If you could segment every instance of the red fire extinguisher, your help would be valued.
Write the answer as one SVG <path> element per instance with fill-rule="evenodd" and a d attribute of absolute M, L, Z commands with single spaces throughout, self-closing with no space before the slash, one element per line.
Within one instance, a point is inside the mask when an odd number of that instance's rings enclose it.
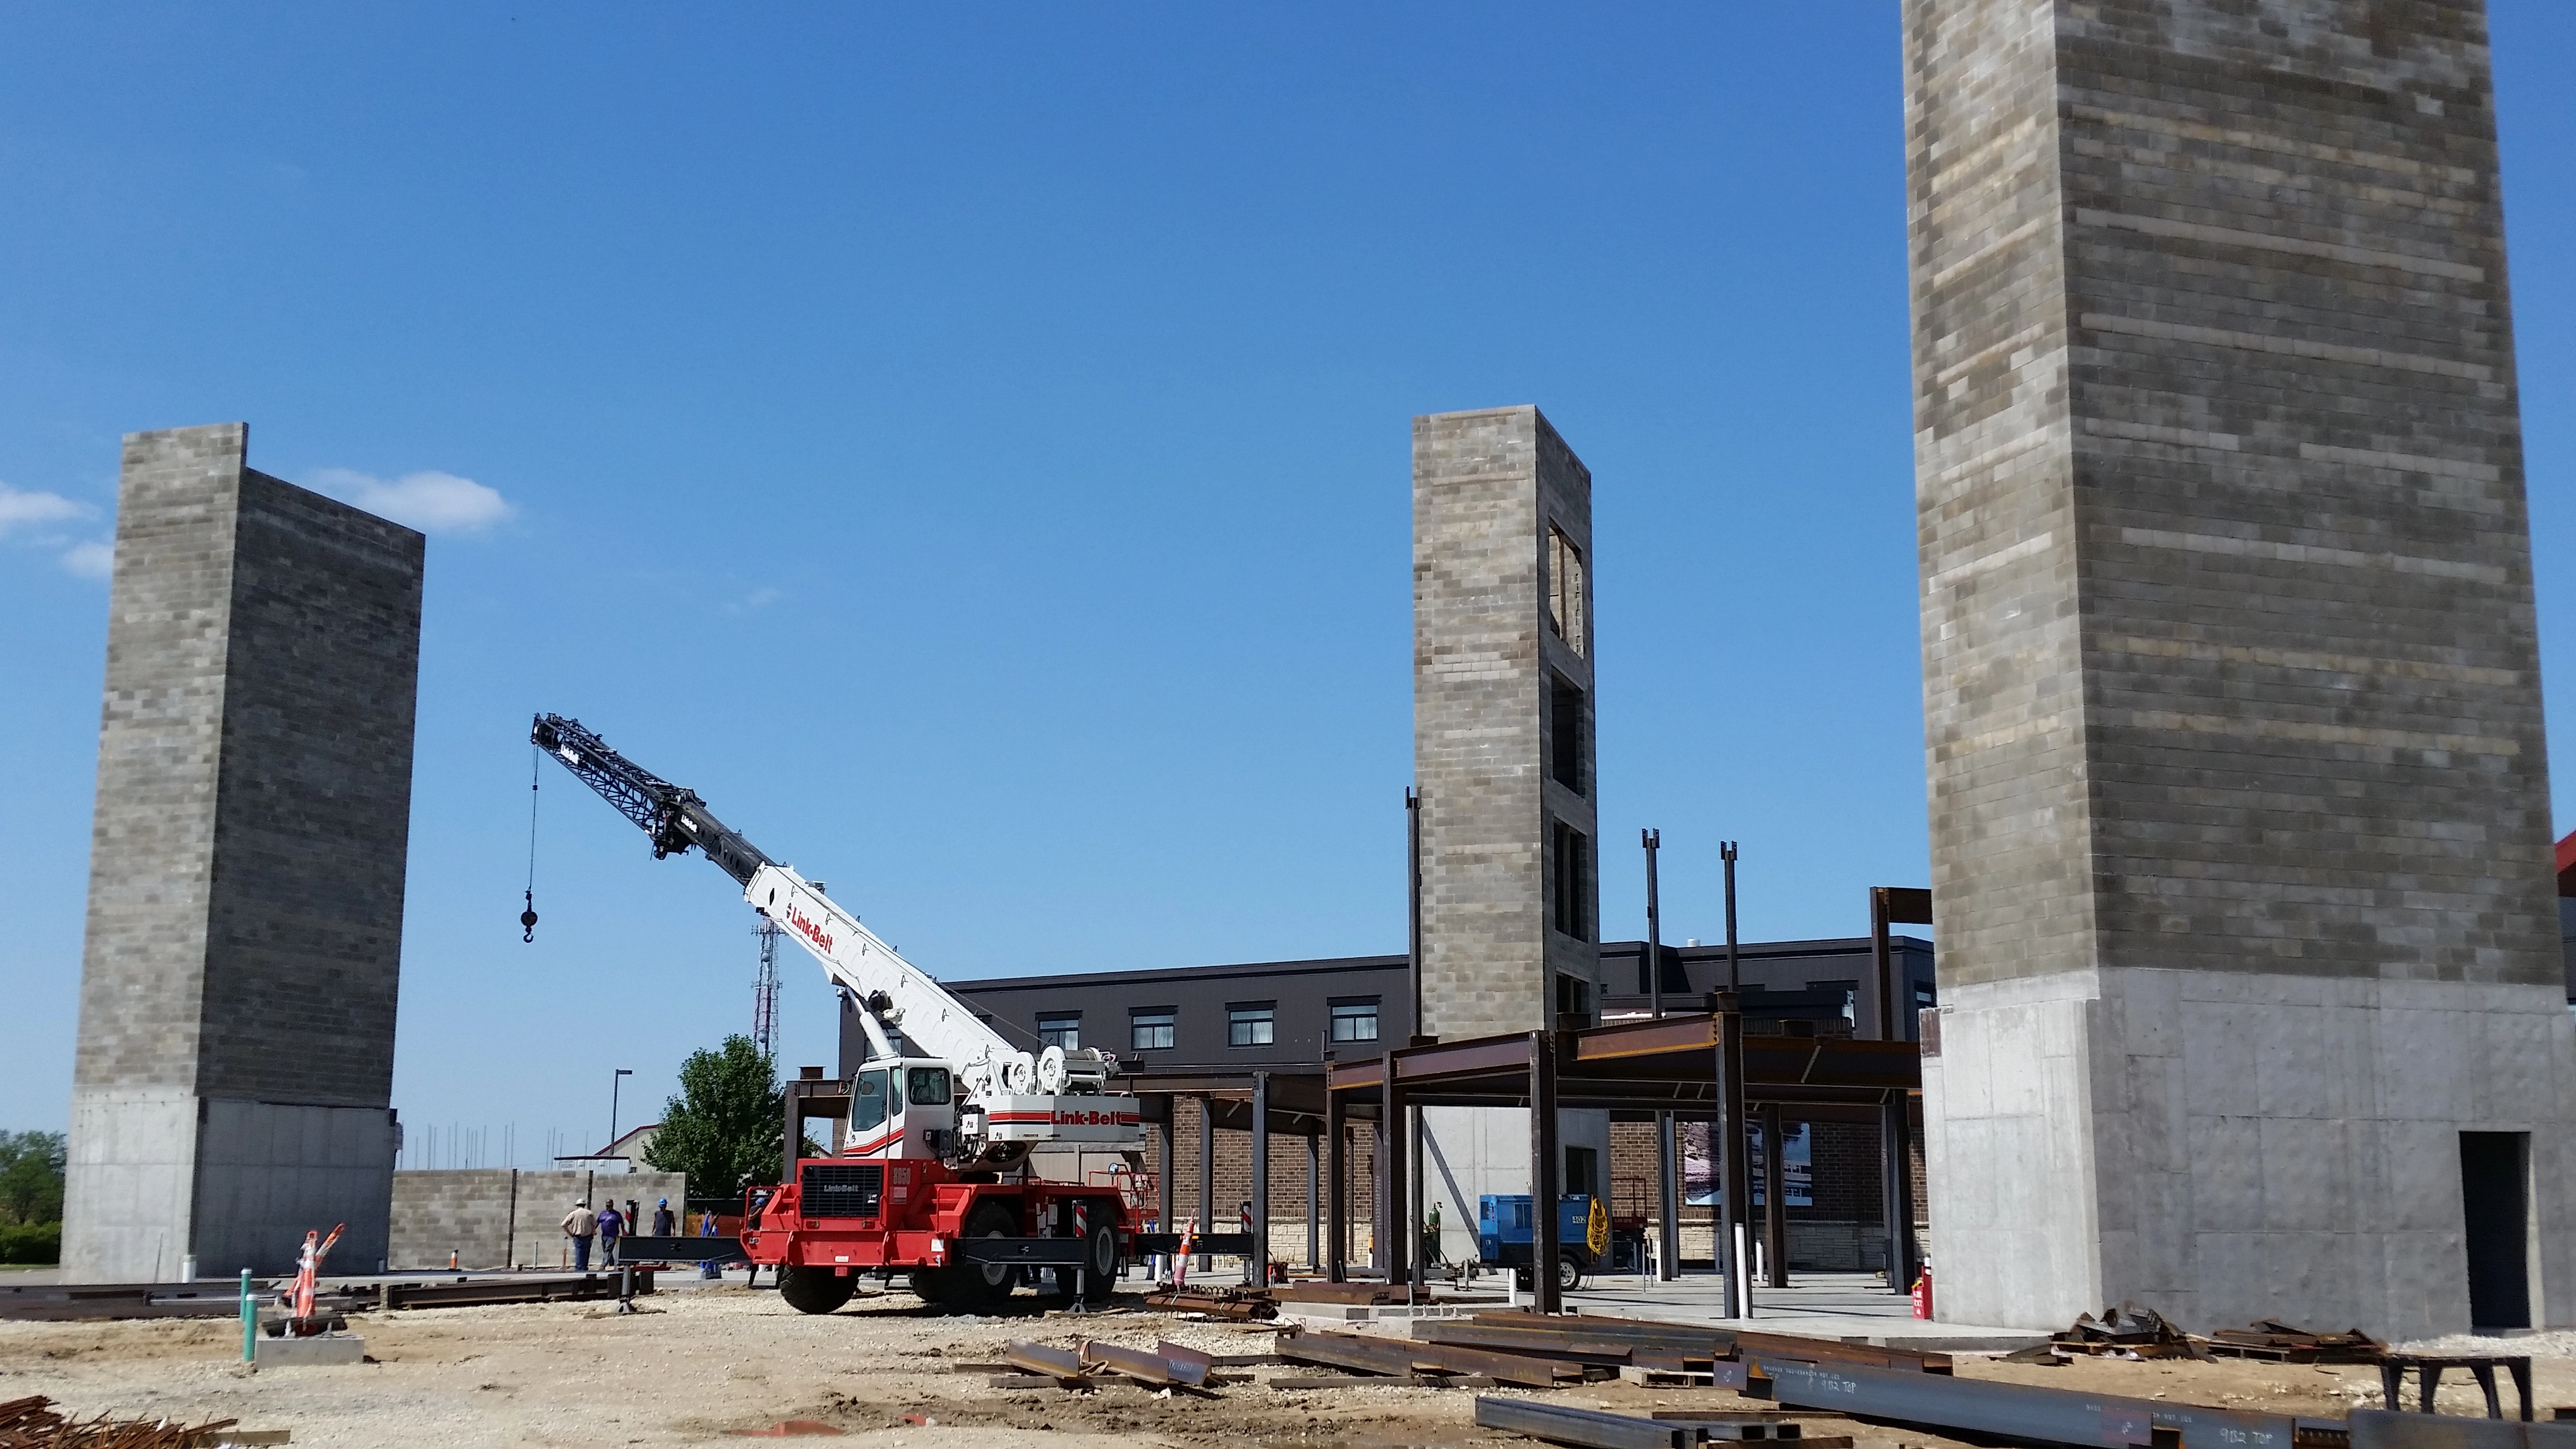
<path fill-rule="evenodd" d="M 1919 1320 L 1931 1320 L 1933 1316 L 1932 1299 L 1932 1268 L 1928 1262 L 1923 1265 L 1911 1287 L 1912 1311 L 1914 1317 Z"/>

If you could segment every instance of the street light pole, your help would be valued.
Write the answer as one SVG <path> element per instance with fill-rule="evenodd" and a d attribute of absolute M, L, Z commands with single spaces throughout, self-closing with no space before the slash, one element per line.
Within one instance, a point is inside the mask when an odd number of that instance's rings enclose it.
<path fill-rule="evenodd" d="M 612 1081 L 612 1107 L 611 1130 L 603 1153 L 613 1147 L 617 1139 L 618 1103 L 619 1092 L 624 1077 L 633 1074 L 632 1069 L 614 1069 Z"/>

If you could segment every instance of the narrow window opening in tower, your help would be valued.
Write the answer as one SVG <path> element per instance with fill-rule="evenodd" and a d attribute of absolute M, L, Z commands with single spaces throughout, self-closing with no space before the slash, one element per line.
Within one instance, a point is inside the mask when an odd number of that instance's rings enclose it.
<path fill-rule="evenodd" d="M 1580 549 L 1558 528 L 1551 524 L 1548 530 L 1546 561 L 1548 625 L 1578 655 L 1585 653 L 1585 624 L 1583 615 L 1585 592 L 1584 563 Z"/>
<path fill-rule="evenodd" d="M 1582 691 L 1560 677 L 1551 674 L 1549 694 L 1550 714 L 1550 776 L 1559 783 L 1579 794 L 1584 793 L 1583 763 L 1584 696 Z"/>
<path fill-rule="evenodd" d="M 1551 847 L 1554 879 L 1552 896 L 1551 925 L 1561 933 L 1581 939 L 1589 937 L 1588 884 L 1591 866 L 1589 837 L 1560 820 L 1551 823 Z"/>

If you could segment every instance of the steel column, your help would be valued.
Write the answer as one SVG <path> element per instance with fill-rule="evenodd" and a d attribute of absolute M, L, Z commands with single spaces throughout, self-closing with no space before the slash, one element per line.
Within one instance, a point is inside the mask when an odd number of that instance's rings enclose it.
<path fill-rule="evenodd" d="M 1659 1237 L 1658 1277 L 1668 1281 L 1678 1278 L 1679 1241 L 1676 1138 L 1673 1115 L 1669 1111 L 1657 1113 L 1657 1173 Z M 1647 968 L 1651 1016 L 1663 1016 L 1660 929 L 1659 870 L 1660 829 L 1641 830 L 1641 840 L 1646 860 L 1647 920 Z"/>
<path fill-rule="evenodd" d="M 1427 1284 L 1427 1259 L 1421 1251 L 1424 1217 L 1423 1163 L 1426 1156 L 1424 1128 L 1420 1108 L 1408 1106 L 1404 1113 L 1404 1130 L 1406 1134 L 1405 1215 L 1409 1271 L 1407 1277 L 1408 1287 Z M 1407 1302 L 1414 1301 L 1415 1295 L 1408 1291 Z"/>
<path fill-rule="evenodd" d="M 1742 1017 L 1735 992 L 1718 993 L 1721 1040 L 1716 1052 L 1717 1110 L 1711 1132 L 1712 1148 L 1718 1155 L 1720 1209 L 1718 1214 L 1716 1254 L 1725 1271 L 1724 1317 L 1750 1317 L 1750 1272 L 1743 1249 L 1745 1242 L 1745 1209 L 1751 1193 L 1747 1158 Z"/>
<path fill-rule="evenodd" d="M 1896 1013 L 1891 983 L 1891 949 L 1889 937 L 1889 903 L 1887 887 L 1871 887 L 1869 893 L 1872 967 L 1877 1005 L 1877 1035 L 1881 1040 L 1896 1039 Z"/>
<path fill-rule="evenodd" d="M 1269 1129 L 1268 1120 L 1269 1072 L 1256 1070 L 1253 1074 L 1254 1086 L 1251 1107 L 1251 1199 L 1253 1207 L 1252 1250 L 1247 1259 L 1247 1275 L 1254 1285 L 1266 1285 L 1269 1280 L 1268 1262 L 1270 1201 L 1269 1196 Z"/>
<path fill-rule="evenodd" d="M 1200 1109 L 1198 1227 L 1201 1236 L 1219 1231 L 1214 1196 L 1214 1170 L 1215 1132 L 1213 1118 L 1213 1098 L 1203 1094 L 1196 1098 Z M 1211 1255 L 1201 1254 L 1197 1260 L 1196 1271 L 1204 1273 L 1210 1270 L 1212 1263 Z"/>
<path fill-rule="evenodd" d="M 1561 1196 L 1555 1044 L 1550 1033 L 1543 1031 L 1530 1034 L 1530 1104 L 1532 1167 L 1532 1253 L 1533 1303 L 1541 1315 L 1563 1312 L 1562 1296 L 1557 1281 L 1559 1200 Z"/>
<path fill-rule="evenodd" d="M 1309 1271 L 1319 1271 L 1322 1265 L 1319 1253 L 1319 1191 L 1320 1143 L 1317 1135 L 1310 1131 L 1306 1137 L 1307 1160 L 1306 1199 L 1306 1251 L 1304 1261 Z"/>
<path fill-rule="evenodd" d="M 1175 1197 L 1177 1169 L 1175 1150 L 1175 1118 L 1176 1098 L 1166 1093 L 1163 1097 L 1162 1118 L 1158 1125 L 1161 1154 L 1161 1171 L 1158 1183 L 1158 1215 L 1156 1231 L 1164 1233 L 1176 1232 Z"/>
<path fill-rule="evenodd" d="M 1380 1161 L 1384 1164 L 1382 1198 L 1388 1210 L 1376 1233 L 1380 1248 L 1380 1263 L 1390 1287 L 1408 1282 L 1411 1241 L 1419 1226 L 1409 1219 L 1407 1183 L 1408 1114 L 1398 1080 L 1396 1052 L 1391 1049 L 1382 1056 L 1384 1081 L 1379 1125 Z"/>
<path fill-rule="evenodd" d="M 1908 1098 L 1904 1092 L 1892 1092 L 1881 1108 L 1882 1208 L 1887 1244 L 1887 1273 L 1890 1292 L 1909 1295 L 1913 1277 L 1911 1177 L 1908 1111 Z"/>
<path fill-rule="evenodd" d="M 1344 1095 L 1330 1090 L 1328 1081 L 1325 1128 L 1327 1218 L 1326 1255 L 1323 1266 L 1328 1281 L 1341 1282 L 1347 1279 L 1349 1235 L 1348 1204 L 1349 1182 L 1348 1164 L 1349 1154 Z"/>
<path fill-rule="evenodd" d="M 1678 1217 L 1681 1195 L 1678 1182 L 1679 1159 L 1676 1120 L 1673 1113 L 1667 1111 L 1657 1114 L 1660 1227 L 1659 1236 L 1659 1276 L 1666 1281 L 1679 1279 L 1680 1238 Z"/>
<path fill-rule="evenodd" d="M 1780 1108 L 1776 1102 L 1764 1105 L 1760 1115 L 1766 1169 L 1765 1202 L 1766 1288 L 1784 1289 L 1790 1286 L 1786 1264 L 1787 1234 L 1785 1152 Z"/>

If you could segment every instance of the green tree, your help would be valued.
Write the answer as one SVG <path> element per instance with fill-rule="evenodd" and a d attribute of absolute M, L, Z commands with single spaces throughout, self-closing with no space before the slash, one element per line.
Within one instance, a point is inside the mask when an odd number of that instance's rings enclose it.
<path fill-rule="evenodd" d="M 27 1223 L 59 1222 L 63 1214 L 66 1160 L 66 1139 L 64 1133 L 0 1131 L 0 1222 Z"/>
<path fill-rule="evenodd" d="M 693 1051 L 679 1070 L 681 1093 L 667 1101 L 660 1129 L 644 1153 L 645 1162 L 656 1170 L 685 1172 L 691 1196 L 738 1196 L 751 1184 L 775 1181 L 784 1143 L 784 1095 L 776 1079 L 773 1062 L 761 1054 L 747 1036 L 732 1035 L 718 1049 Z"/>

